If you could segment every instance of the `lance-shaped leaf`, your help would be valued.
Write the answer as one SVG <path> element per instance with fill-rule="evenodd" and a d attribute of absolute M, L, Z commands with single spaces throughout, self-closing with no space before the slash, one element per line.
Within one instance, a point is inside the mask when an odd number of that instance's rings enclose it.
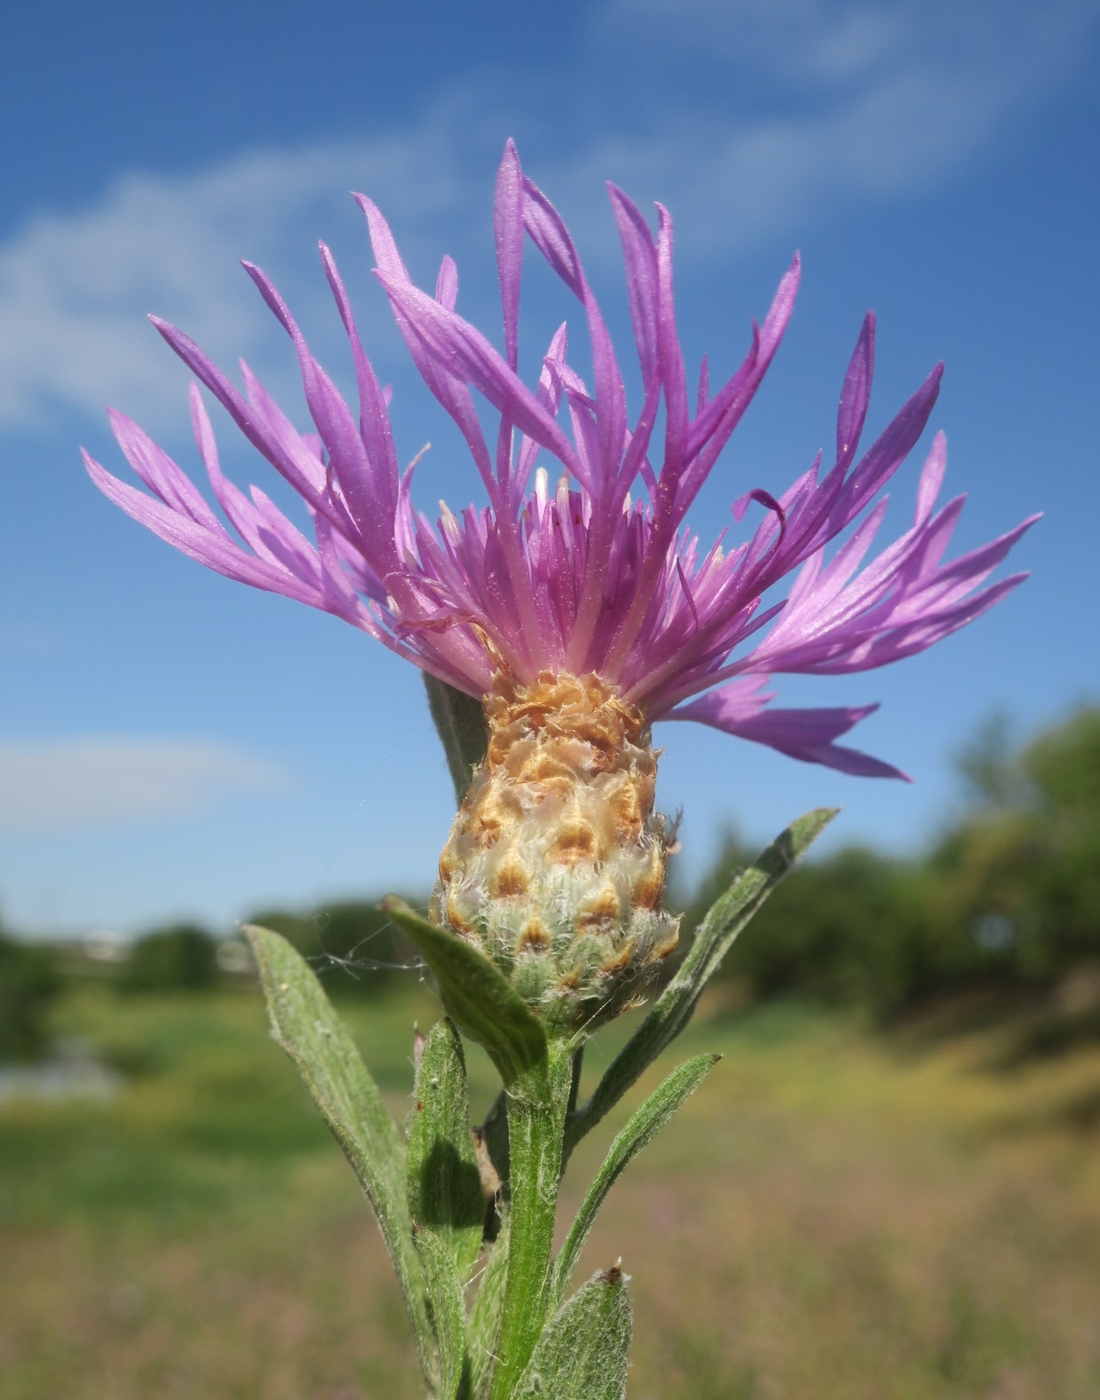
<path fill-rule="evenodd" d="M 621 1400 L 625 1397 L 629 1347 L 632 1339 L 632 1318 L 626 1277 L 618 1266 L 594 1276 L 560 1309 L 547 1326 L 513 1394 L 515 1400 Z"/>
<path fill-rule="evenodd" d="M 453 1022 L 444 1017 L 434 1025 L 422 1048 L 416 1076 L 413 1112 L 409 1121 L 406 1163 L 407 1199 L 412 1218 L 417 1226 L 426 1226 L 449 1252 L 461 1283 L 467 1280 L 480 1250 L 485 1212 L 479 1172 L 469 1124 L 466 1068 L 461 1041 Z"/>
<path fill-rule="evenodd" d="M 684 1102 L 699 1086 L 721 1056 L 716 1054 L 701 1054 L 690 1059 L 673 1071 L 633 1115 L 615 1139 L 574 1220 L 556 1261 L 553 1286 L 555 1300 L 560 1300 L 569 1283 L 597 1214 L 612 1186 L 632 1160 L 653 1138 Z"/>
<path fill-rule="evenodd" d="M 437 1394 L 439 1400 L 455 1400 L 456 1396 L 469 1394 L 469 1362 L 467 1354 L 466 1329 L 463 1289 L 449 1247 L 430 1229 L 422 1228 L 415 1231 L 415 1244 L 424 1268 L 431 1313 L 431 1320 L 438 1347 L 440 1367 Z"/>
<path fill-rule="evenodd" d="M 488 1400 L 497 1353 L 497 1345 L 503 1313 L 508 1267 L 509 1233 L 509 1218 L 505 1213 L 478 1289 L 469 1324 L 469 1350 L 472 1374 L 472 1394 L 475 1400 Z"/>
<path fill-rule="evenodd" d="M 456 804 L 460 806 L 470 785 L 474 769 L 481 764 L 487 750 L 488 734 L 483 708 L 479 701 L 424 672 L 424 680 L 428 696 L 430 712 L 443 746 L 456 795 Z"/>
<path fill-rule="evenodd" d="M 435 1348 L 426 1306 L 424 1274 L 412 1238 L 412 1225 L 405 1194 L 405 1151 L 399 1130 L 391 1118 L 346 1026 L 336 1015 L 314 973 L 281 935 L 255 926 L 244 928 L 258 965 L 274 1035 L 295 1064 L 321 1114 L 341 1146 L 372 1205 L 391 1256 L 414 1327 L 425 1372 L 431 1378 L 435 1369 Z"/>
<path fill-rule="evenodd" d="M 675 1037 L 685 1028 L 705 987 L 740 932 L 839 809 L 812 810 L 792 824 L 749 866 L 714 904 L 699 927 L 685 961 L 640 1026 L 609 1067 L 588 1102 L 568 1119 L 564 1155 L 604 1116 Z"/>
<path fill-rule="evenodd" d="M 382 906 L 417 947 L 437 979 L 445 1009 L 461 1030 L 486 1050 L 507 1086 L 547 1058 L 547 1039 L 542 1024 L 495 965 L 485 955 L 457 935 L 422 918 L 395 895 L 382 900 Z"/>

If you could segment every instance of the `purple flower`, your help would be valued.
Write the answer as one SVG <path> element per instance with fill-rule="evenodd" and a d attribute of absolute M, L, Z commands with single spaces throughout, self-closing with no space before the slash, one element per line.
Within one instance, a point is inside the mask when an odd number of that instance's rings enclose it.
<path fill-rule="evenodd" d="M 490 505 L 443 514 L 435 525 L 411 504 L 411 467 L 400 473 L 383 390 L 361 345 L 344 288 L 328 249 L 320 247 L 323 265 L 350 343 L 360 402 L 357 419 L 315 359 L 277 291 L 257 267 L 244 266 L 295 345 L 315 433 L 299 433 L 244 364 L 244 394 L 179 330 L 154 318 L 158 330 L 264 456 L 301 495 L 312 518 L 312 542 L 255 486 L 247 497 L 222 475 L 209 419 L 197 386 L 190 391 L 194 434 L 213 489 L 236 538 L 181 469 L 125 414 L 111 412 L 114 435 L 151 495 L 115 479 L 85 452 L 87 470 L 106 495 L 168 542 L 219 573 L 339 615 L 452 687 L 482 697 L 501 671 L 525 685 L 544 672 L 597 673 L 652 719 L 694 719 L 801 759 L 868 776 L 903 776 L 897 769 L 834 742 L 874 708 L 769 709 L 768 678 L 783 672 L 831 674 L 870 669 L 921 651 L 983 613 L 1026 576 L 984 582 L 1033 520 L 950 563 L 941 562 L 963 500 L 933 511 L 945 468 L 945 439 L 937 436 L 920 476 L 914 525 L 868 564 L 864 562 L 885 510 L 882 489 L 918 441 L 938 393 L 938 366 L 865 453 L 857 455 L 873 376 L 874 319 L 867 316 L 843 382 L 834 464 L 821 475 L 819 460 L 778 499 L 754 489 L 733 505 L 736 521 L 755 503 L 765 514 L 746 542 L 728 546 L 724 535 L 703 555 L 685 516 L 771 363 L 791 313 L 800 273 L 796 257 L 736 374 L 712 394 L 704 359 L 692 405 L 675 324 L 671 218 L 659 205 L 657 238 L 633 203 L 613 185 L 609 194 L 622 245 L 644 399 L 631 422 L 615 350 L 569 234 L 552 204 L 524 174 L 510 142 L 496 179 L 495 236 L 503 304 L 504 354 L 456 312 L 457 268 L 445 257 L 433 296 L 412 284 L 382 213 L 361 195 L 381 281 L 417 369 L 467 441 Z M 593 357 L 590 387 L 568 364 L 565 325 L 553 337 L 533 392 L 517 375 L 520 275 L 527 237 L 582 305 Z M 474 391 L 500 415 L 496 440 L 486 440 Z M 787 598 L 764 605 L 763 599 L 797 569 Z M 659 469 L 652 462 L 659 408 L 665 417 Z M 556 459 L 561 476 L 554 487 L 539 457 Z M 828 546 L 855 525 L 831 558 Z"/>

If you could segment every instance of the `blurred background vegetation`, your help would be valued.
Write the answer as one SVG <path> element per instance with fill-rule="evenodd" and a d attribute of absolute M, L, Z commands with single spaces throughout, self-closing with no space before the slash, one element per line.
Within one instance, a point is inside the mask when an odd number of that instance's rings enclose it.
<path fill-rule="evenodd" d="M 623 1181 L 585 1257 L 592 1270 L 621 1253 L 634 1276 L 639 1334 L 630 1394 L 667 1400 L 1030 1400 L 1100 1396 L 1100 709 L 1085 707 L 1020 748 L 1011 746 L 1004 723 L 990 722 L 960 758 L 968 799 L 926 852 L 905 860 L 850 848 L 796 870 L 740 939 L 688 1035 L 690 1049 L 723 1049 L 728 1058 L 669 1135 Z M 134 1400 L 144 1396 L 341 1400 L 418 1394 L 400 1304 L 365 1204 L 287 1064 L 268 1038 L 246 946 L 239 934 L 179 925 L 152 930 L 129 945 L 102 935 L 79 943 L 31 944 L 0 930 L 0 1400 Z M 439 1014 L 410 949 L 369 899 L 304 911 L 257 910 L 255 921 L 280 930 L 311 960 L 345 1015 L 397 1116 L 407 1112 L 414 1026 Z M 751 853 L 731 834 L 706 879 L 681 897 L 685 936 Z M 594 1077 L 629 1027 L 616 1024 L 593 1044 L 586 1073 Z M 567 1205 L 606 1144 L 596 1133 L 567 1179 Z M 472 1052 L 474 1092 L 483 1107 L 494 1092 L 490 1068 Z"/>
<path fill-rule="evenodd" d="M 927 851 L 906 860 L 855 847 L 805 864 L 785 882 L 737 943 L 721 974 L 745 1004 L 792 996 L 825 1005 L 861 1007 L 886 1023 L 930 1002 L 962 994 L 1000 1000 L 1006 1007 L 1041 1001 L 1062 987 L 1067 1029 L 1100 1036 L 1100 1019 L 1085 1005 L 1091 977 L 1100 977 L 1100 707 L 1084 708 L 1014 751 L 1003 720 L 990 720 L 958 759 L 969 797 L 960 814 Z M 26 1058 L 47 1051 L 50 1008 L 66 981 L 84 975 L 110 980 L 124 993 L 206 990 L 248 971 L 245 945 L 236 932 L 220 936 L 186 923 L 150 931 L 127 946 L 25 944 L 0 930 L 0 1059 Z M 373 998 L 394 990 L 417 965 L 415 953 L 372 900 L 335 902 L 307 912 L 260 908 L 249 920 L 281 932 L 310 960 L 331 993 Z M 730 832 L 713 867 L 694 890 L 672 895 L 684 911 L 682 946 L 712 902 L 756 853 Z M 423 908 L 426 890 L 405 895 Z"/>
<path fill-rule="evenodd" d="M 1100 972 L 1100 709 L 1086 706 L 1015 753 L 1008 746 L 1004 722 L 991 720 L 959 759 L 971 799 L 963 812 L 926 853 L 911 859 L 892 859 L 867 849 L 845 849 L 828 859 L 808 862 L 786 881 L 748 928 L 723 967 L 723 975 L 740 983 L 746 1002 L 793 994 L 831 1005 L 860 1005 L 887 1022 L 930 1002 L 961 994 L 1010 1007 L 1025 1001 L 1041 1002 L 1062 988 L 1064 1032 L 1100 1036 L 1100 1017 L 1085 990 Z M 750 855 L 731 835 L 716 866 L 686 905 L 685 924 L 691 928 Z"/>
<path fill-rule="evenodd" d="M 0 928 L 0 1061 L 30 1059 L 41 1055 L 48 1049 L 47 1018 L 50 1007 L 61 987 L 56 957 L 49 948 L 24 944 L 6 936 Z"/>

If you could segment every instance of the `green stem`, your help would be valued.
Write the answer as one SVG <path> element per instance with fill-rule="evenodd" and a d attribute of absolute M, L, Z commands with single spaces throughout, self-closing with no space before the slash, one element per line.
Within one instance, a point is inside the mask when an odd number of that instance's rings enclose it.
<path fill-rule="evenodd" d="M 506 1292 L 490 1400 L 508 1400 L 542 1332 L 551 1299 L 552 1251 L 566 1114 L 573 1074 L 573 1053 L 564 1043 L 551 1041 L 546 1059 L 518 1076 L 508 1088 L 508 1116 L 510 1159 L 510 1238 Z"/>

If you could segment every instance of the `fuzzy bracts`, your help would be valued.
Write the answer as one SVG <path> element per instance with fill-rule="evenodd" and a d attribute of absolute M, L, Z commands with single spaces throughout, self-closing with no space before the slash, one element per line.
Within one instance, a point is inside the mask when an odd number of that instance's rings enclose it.
<path fill-rule="evenodd" d="M 579 678 L 546 673 L 524 688 L 501 679 L 486 702 L 489 742 L 485 761 L 477 771 L 442 854 L 431 912 L 434 920 L 482 948 L 507 975 L 522 997 L 548 1020 L 569 1029 L 610 1019 L 642 996 L 664 958 L 676 947 L 679 920 L 661 908 L 666 868 L 665 820 L 653 812 L 657 763 L 641 710 L 625 703 L 595 675 Z"/>
<path fill-rule="evenodd" d="M 756 391 L 779 345 L 793 307 L 800 269 L 795 258 L 737 373 L 712 393 L 705 359 L 691 397 L 674 320 L 671 218 L 659 207 L 657 236 L 625 193 L 609 190 L 622 248 L 643 400 L 631 419 L 614 347 L 568 231 L 548 199 L 524 174 L 510 142 L 498 174 L 494 220 L 503 309 L 503 353 L 457 313 L 457 271 L 444 258 L 433 295 L 413 285 L 380 210 L 361 195 L 381 281 L 416 367 L 464 436 L 489 503 L 431 521 L 411 504 L 411 468 L 401 475 L 384 393 L 365 354 L 334 259 L 322 245 L 322 262 L 348 337 L 360 402 L 356 417 L 313 357 L 287 307 L 259 268 L 245 267 L 295 346 L 315 432 L 299 433 L 245 365 L 244 394 L 178 329 L 157 320 L 155 326 L 256 448 L 300 494 L 312 519 L 312 542 L 255 486 L 247 497 L 221 473 L 211 425 L 197 387 L 191 391 L 195 437 L 213 489 L 236 538 L 180 468 L 122 413 L 111 414 L 117 440 L 151 495 L 120 482 L 85 454 L 89 474 L 112 500 L 182 551 L 230 577 L 337 614 L 438 678 L 477 698 L 491 694 L 497 676 L 529 686 L 542 674 L 596 675 L 646 718 L 697 720 L 799 758 L 867 776 L 902 776 L 894 767 L 835 742 L 872 708 L 772 709 L 769 679 L 783 673 L 839 674 L 876 667 L 919 652 L 983 613 L 1025 577 L 985 582 L 1031 522 L 951 562 L 942 560 L 963 501 L 934 510 L 946 463 L 944 439 L 937 437 L 921 473 L 914 525 L 869 562 L 865 562 L 886 505 L 880 494 L 924 430 L 940 385 L 937 367 L 873 444 L 858 454 L 873 374 L 874 322 L 867 316 L 842 386 L 833 466 L 822 474 L 818 461 L 779 498 L 751 489 L 732 508 L 738 522 L 751 506 L 764 514 L 746 541 L 702 550 L 684 523 L 687 512 Z M 581 304 L 592 349 L 591 386 L 568 364 L 565 325 L 552 338 L 533 391 L 517 376 L 521 263 L 527 238 Z M 474 392 L 500 417 L 494 443 L 486 439 Z M 826 551 L 853 525 L 855 529 L 830 558 Z"/>

